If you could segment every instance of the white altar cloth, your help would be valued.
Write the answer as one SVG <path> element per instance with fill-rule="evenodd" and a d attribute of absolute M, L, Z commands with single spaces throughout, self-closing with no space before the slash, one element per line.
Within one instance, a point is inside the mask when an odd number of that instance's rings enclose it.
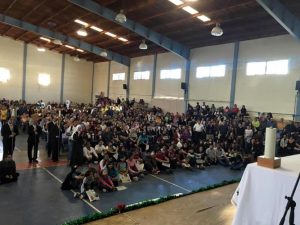
<path fill-rule="evenodd" d="M 278 225 L 285 210 L 287 201 L 284 196 L 290 196 L 300 171 L 300 155 L 290 156 L 281 158 L 281 167 L 277 169 L 271 169 L 259 166 L 255 163 L 249 164 L 246 168 L 240 183 L 232 198 L 232 202 L 237 208 L 236 214 L 232 225 Z M 297 204 L 295 211 L 295 224 L 300 225 L 300 182 L 295 194 L 294 199 Z M 285 225 L 288 225 L 289 217 L 289 211 L 285 221 Z"/>

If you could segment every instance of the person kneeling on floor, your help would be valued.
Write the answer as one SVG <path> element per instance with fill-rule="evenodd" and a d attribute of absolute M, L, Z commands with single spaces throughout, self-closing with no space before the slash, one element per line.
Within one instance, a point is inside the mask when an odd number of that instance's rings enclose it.
<path fill-rule="evenodd" d="M 2 184 L 17 181 L 19 175 L 20 174 L 16 172 L 16 165 L 14 160 L 13 160 L 11 155 L 7 155 L 0 163 L 0 184 Z"/>
<path fill-rule="evenodd" d="M 80 188 L 80 193 L 76 193 L 75 192 L 74 197 L 80 197 L 78 198 L 83 199 L 87 197 L 87 192 L 90 190 L 95 190 L 93 189 L 97 187 L 95 180 L 94 175 L 91 170 L 89 170 L 85 173 L 83 181 Z"/>
<path fill-rule="evenodd" d="M 76 164 L 72 169 L 70 173 L 68 173 L 64 181 L 61 186 L 62 191 L 63 190 L 66 190 L 77 189 L 81 183 L 85 176 L 78 171 L 78 167 Z"/>

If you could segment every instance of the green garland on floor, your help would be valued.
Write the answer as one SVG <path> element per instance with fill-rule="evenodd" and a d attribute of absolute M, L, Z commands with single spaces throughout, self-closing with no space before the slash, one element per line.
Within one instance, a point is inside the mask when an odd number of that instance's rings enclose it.
<path fill-rule="evenodd" d="M 163 197 L 144 201 L 138 203 L 127 205 L 125 207 L 123 211 L 121 212 L 126 212 L 137 209 L 158 204 L 174 199 L 182 197 L 201 192 L 221 187 L 227 185 L 239 182 L 240 180 L 239 178 L 238 180 L 234 180 L 224 181 L 220 183 L 212 185 L 207 186 L 193 191 L 189 193 L 183 194 L 177 194 Z M 101 213 L 96 213 L 86 216 L 80 218 L 72 221 L 66 222 L 62 225 L 80 225 L 97 220 L 101 219 L 118 214 L 119 214 L 119 209 L 117 208 L 112 208 L 109 212 Z"/>

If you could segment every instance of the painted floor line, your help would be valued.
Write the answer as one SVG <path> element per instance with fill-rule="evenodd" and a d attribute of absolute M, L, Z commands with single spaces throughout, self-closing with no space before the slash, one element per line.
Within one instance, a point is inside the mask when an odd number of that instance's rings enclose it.
<path fill-rule="evenodd" d="M 177 187 L 184 190 L 188 192 L 192 192 L 192 190 L 187 189 L 176 184 L 166 180 L 160 177 L 150 174 L 150 176 L 151 176 L 155 178 L 163 181 Z"/>
<path fill-rule="evenodd" d="M 62 181 L 47 169 L 45 168 L 41 168 L 45 171 L 56 180 L 60 183 L 62 184 L 64 182 Z M 83 201 L 88 205 L 94 210 L 99 213 L 101 213 L 101 211 L 91 204 L 91 203 L 84 199 L 81 200 Z M 77 193 L 73 190 L 69 190 L 74 194 Z"/>

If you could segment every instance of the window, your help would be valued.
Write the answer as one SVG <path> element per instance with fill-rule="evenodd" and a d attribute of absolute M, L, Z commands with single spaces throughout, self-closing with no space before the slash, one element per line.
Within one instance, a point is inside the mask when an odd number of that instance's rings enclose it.
<path fill-rule="evenodd" d="M 149 80 L 150 78 L 150 71 L 142 71 L 138 72 L 134 72 L 134 80 Z"/>
<path fill-rule="evenodd" d="M 247 63 L 247 69 L 246 73 L 248 76 L 259 75 L 264 75 L 265 73 L 266 62 L 250 62 L 252 63 Z"/>
<path fill-rule="evenodd" d="M 247 63 L 246 75 L 250 76 L 259 75 L 284 75 L 288 74 L 288 66 L 289 68 L 288 62 L 289 64 L 288 60 L 276 60 L 276 61 L 256 62 L 251 62 Z"/>
<path fill-rule="evenodd" d="M 112 79 L 113 80 L 125 80 L 125 73 L 114 73 Z"/>
<path fill-rule="evenodd" d="M 0 66 L 0 82 L 5 83 L 10 79 L 10 71 L 8 69 L 4 68 L 1 68 Z"/>
<path fill-rule="evenodd" d="M 196 74 L 196 78 L 214 77 L 223 77 L 225 76 L 226 66 L 224 65 L 215 65 L 215 66 L 197 67 Z"/>
<path fill-rule="evenodd" d="M 284 75 L 288 74 L 288 60 L 279 60 L 275 61 L 268 61 L 267 64 L 266 74 L 271 75 Z"/>
<path fill-rule="evenodd" d="M 160 75 L 160 79 L 181 79 L 181 69 L 171 69 L 167 70 L 161 70 Z"/>
<path fill-rule="evenodd" d="M 39 73 L 38 78 L 38 83 L 43 86 L 49 86 L 50 84 L 50 75 L 45 73 Z"/>

